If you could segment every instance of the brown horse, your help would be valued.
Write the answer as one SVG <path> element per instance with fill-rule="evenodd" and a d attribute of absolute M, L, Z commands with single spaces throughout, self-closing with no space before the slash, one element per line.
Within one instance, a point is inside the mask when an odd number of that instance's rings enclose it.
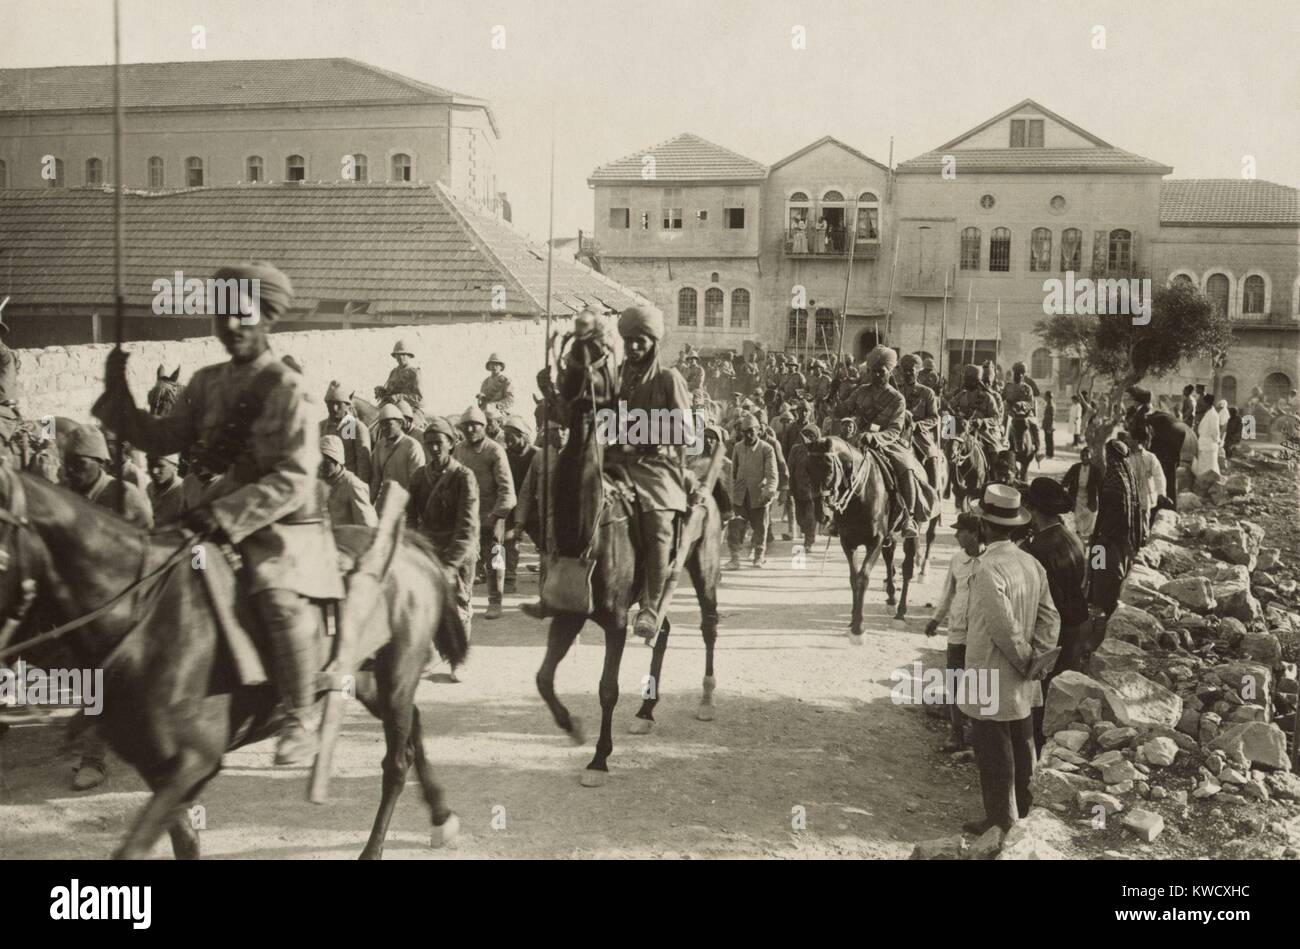
<path fill-rule="evenodd" d="M 567 424 L 569 436 L 558 457 L 550 491 L 555 513 L 555 550 L 570 557 L 586 553 L 594 562 L 591 612 L 557 612 L 550 624 L 546 654 L 536 676 L 537 687 L 558 725 L 579 745 L 585 740 L 582 724 L 555 695 L 555 671 L 588 618 L 596 622 L 605 632 L 604 666 L 599 686 L 601 729 L 593 758 L 582 776 L 583 787 L 603 786 L 608 776 L 607 760 L 612 751 L 612 715 L 619 696 L 618 675 L 626 637 L 629 606 L 638 598 L 642 583 L 642 570 L 634 536 L 637 511 L 628 493 L 603 483 L 603 446 L 597 434 L 596 412 L 618 398 L 611 348 L 594 334 L 565 337 L 571 344 L 561 359 L 556 387 L 543 375 L 539 378 L 554 416 Z M 678 547 L 699 599 L 707 662 L 698 719 L 713 719 L 713 655 L 718 617 L 716 592 L 721 570 L 720 514 L 711 493 L 702 500 L 702 511 L 690 518 Z M 649 731 L 661 688 L 661 669 L 671 624 L 664 618 L 655 642 L 651 671 L 637 717 L 634 732 Z"/>
<path fill-rule="evenodd" d="M 863 603 L 871 569 L 890 536 L 888 503 L 882 471 L 872 455 L 860 451 L 841 438 L 832 435 L 810 445 L 807 465 L 810 482 L 822 492 L 833 515 L 840 543 L 848 561 L 852 594 L 852 612 L 849 636 L 852 645 L 862 645 Z M 915 540 L 909 539 L 914 554 Z"/>
<path fill-rule="evenodd" d="M 206 546 L 205 570 L 229 570 L 217 546 L 176 529 L 148 534 L 68 491 L 23 474 L 0 470 L 0 541 L 8 567 L 0 576 L 0 616 L 20 621 L 30 605 L 31 619 L 18 627 L 20 642 L 0 652 L 0 658 L 19 650 L 33 663 L 52 646 L 62 649 L 78 668 L 104 669 L 102 733 L 113 749 L 137 770 L 153 794 L 115 855 L 120 858 L 144 858 L 166 829 L 177 858 L 198 858 L 200 844 L 186 812 L 206 784 L 219 772 L 224 752 L 276 734 L 280 725 L 275 690 L 268 684 L 240 685 L 194 558 Z M 383 605 L 362 629 L 357 655 L 368 658 L 355 677 L 356 697 L 384 724 L 383 796 L 362 858 L 380 858 L 391 815 L 413 759 L 433 820 L 433 846 L 454 836 L 459 822 L 445 804 L 423 749 L 421 721 L 413 696 L 433 645 L 453 666 L 463 660 L 469 648 L 443 568 L 425 543 L 407 535 L 384 578 Z M 45 643 L 28 628 L 35 617 L 70 626 L 56 643 Z M 336 532 L 351 550 L 365 546 L 367 528 L 341 528 Z M 234 609 L 247 628 L 255 629 L 246 597 Z"/>

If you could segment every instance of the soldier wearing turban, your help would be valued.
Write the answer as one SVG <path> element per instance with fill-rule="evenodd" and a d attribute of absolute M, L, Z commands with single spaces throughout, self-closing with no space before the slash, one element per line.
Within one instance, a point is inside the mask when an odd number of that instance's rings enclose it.
<path fill-rule="evenodd" d="M 1001 414 L 993 397 L 982 385 L 979 367 L 967 364 L 963 369 L 962 388 L 952 400 L 953 409 L 959 417 L 968 420 L 985 418 L 998 419 Z"/>
<path fill-rule="evenodd" d="M 924 460 L 927 475 L 932 485 L 937 483 L 937 461 L 941 456 L 938 441 L 940 418 L 938 397 L 934 390 L 918 381 L 921 358 L 914 354 L 908 354 L 899 359 L 899 373 L 901 380 L 899 387 L 913 422 L 912 441 Z"/>
<path fill-rule="evenodd" d="M 906 404 L 903 394 L 890 384 L 890 377 L 898 362 L 898 354 L 889 347 L 878 345 L 867 356 L 864 362 L 868 383 L 857 390 L 852 397 L 854 411 L 864 438 L 881 451 L 892 464 L 904 517 L 900 529 L 904 537 L 915 537 L 917 530 L 915 515 L 918 496 L 917 481 L 924 485 L 927 512 L 934 500 L 923 469 L 913 454 L 910 439 L 905 432 Z"/>
<path fill-rule="evenodd" d="M 917 381 L 941 396 L 942 380 L 935 368 L 935 362 L 934 357 L 928 354 L 921 354 L 922 367 L 917 376 Z"/>
<path fill-rule="evenodd" d="M 219 270 L 217 280 L 258 281 L 237 314 L 224 307 L 213 313 L 214 332 L 231 359 L 199 369 L 168 415 L 157 418 L 136 406 L 127 381 L 127 352 L 115 349 L 108 355 L 105 393 L 92 409 L 107 427 L 152 455 L 186 452 L 202 442 L 204 467 L 225 474 L 209 484 L 197 507 L 185 513 L 187 525 L 214 539 L 227 539 L 239 548 L 249 577 L 242 592 L 250 598 L 268 644 L 271 671 L 288 714 L 275 761 L 295 765 L 312 759 L 315 744 L 306 723 L 315 702 L 315 641 L 317 621 L 309 599 L 340 599 L 343 594 L 331 533 L 317 492 L 316 473 L 320 462 L 318 408 L 308 393 L 305 378 L 275 357 L 269 346 L 269 326 L 287 311 L 293 292 L 288 276 L 270 265 L 250 264 Z"/>
<path fill-rule="evenodd" d="M 1012 407 L 1021 402 L 1025 402 L 1031 407 L 1030 416 L 1037 416 L 1034 408 L 1037 391 L 1032 382 L 1027 379 L 1025 363 L 1017 361 L 1012 367 L 1012 379 L 1005 384 L 1002 393 L 1002 400 L 1004 408 L 1004 417 L 1009 418 L 1012 412 Z"/>
<path fill-rule="evenodd" d="M 653 639 L 661 623 L 663 607 L 670 600 L 676 572 L 674 544 L 678 519 L 687 510 L 684 446 L 652 443 L 612 445 L 606 460 L 623 467 L 638 496 L 641 533 L 644 545 L 644 584 L 633 632 L 647 641 Z M 618 319 L 618 331 L 624 342 L 625 359 L 619 371 L 619 400 L 625 403 L 629 415 L 639 409 L 651 418 L 680 419 L 684 430 L 693 420 L 690 395 L 684 378 L 676 369 L 660 365 L 659 345 L 664 336 L 664 318 L 658 310 L 638 305 L 626 309 Z"/>

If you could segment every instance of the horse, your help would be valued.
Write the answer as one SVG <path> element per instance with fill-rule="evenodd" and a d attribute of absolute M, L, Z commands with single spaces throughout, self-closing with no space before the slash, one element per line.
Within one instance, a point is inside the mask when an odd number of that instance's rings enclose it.
<path fill-rule="evenodd" d="M 949 481 L 956 506 L 959 511 L 968 511 L 970 503 L 980 497 L 985 485 L 991 480 L 995 465 L 995 452 L 991 451 L 980 430 L 985 427 L 972 420 L 958 420 L 959 429 L 955 437 L 947 441 L 949 468 Z M 991 424 L 997 424 L 992 420 L 986 420 Z"/>
<path fill-rule="evenodd" d="M 159 365 L 156 370 L 155 384 L 149 391 L 147 395 L 147 402 L 149 413 L 154 416 L 166 416 L 179 399 L 186 387 L 178 382 L 181 367 L 177 366 L 170 375 L 166 374 L 164 366 Z"/>
<path fill-rule="evenodd" d="M 828 498 L 827 505 L 832 512 L 840 544 L 848 561 L 852 594 L 852 611 L 849 638 L 851 645 L 862 645 L 863 603 L 871 569 L 890 536 L 889 508 L 884 475 L 879 464 L 871 454 L 862 452 L 836 435 L 812 443 L 809 450 L 807 468 L 810 482 Z M 915 550 L 915 540 L 911 539 L 912 556 Z"/>
<path fill-rule="evenodd" d="M 597 333 L 565 335 L 555 385 L 543 370 L 538 379 L 556 419 L 567 425 L 569 436 L 557 459 L 549 492 L 554 511 L 555 536 L 552 548 L 563 554 L 590 558 L 591 609 L 586 612 L 555 612 L 549 627 L 546 653 L 536 676 L 537 688 L 558 726 L 578 745 L 586 740 L 581 719 L 571 715 L 554 691 L 556 669 L 587 620 L 594 620 L 605 632 L 604 664 L 599 686 L 601 726 L 594 756 L 582 774 L 582 787 L 599 787 L 608 781 L 608 759 L 612 751 L 612 715 L 619 696 L 618 675 L 626 638 L 629 605 L 641 595 L 642 569 L 636 545 L 636 508 L 630 492 L 604 483 L 604 448 L 597 434 L 596 413 L 618 398 L 612 347 Z M 706 657 L 703 692 L 696 718 L 707 721 L 714 717 L 713 695 L 716 684 L 713 662 L 718 619 L 717 592 L 721 568 L 721 538 L 719 510 L 710 491 L 699 503 L 703 516 L 688 515 L 678 546 L 678 563 L 684 562 L 699 601 Z M 661 669 L 671 625 L 665 615 L 655 641 L 650 674 L 633 730 L 637 733 L 649 732 L 661 689 Z"/>
<path fill-rule="evenodd" d="M 367 428 L 371 437 L 371 443 L 375 445 L 378 434 L 379 409 L 386 404 L 394 404 L 398 401 L 398 397 L 383 397 L 378 404 L 369 401 L 354 393 L 351 400 L 355 417 L 363 423 Z M 429 421 L 428 416 L 419 408 L 412 406 L 413 418 L 409 434 L 417 435 L 428 427 Z"/>
<path fill-rule="evenodd" d="M 1030 462 L 1040 455 L 1041 450 L 1036 432 L 1032 427 L 1028 415 L 1013 414 L 1011 418 L 1009 439 L 1010 445 L 1008 451 L 1020 481 L 1024 482 L 1028 480 L 1028 471 Z"/>
<path fill-rule="evenodd" d="M 151 534 L 61 488 L 26 474 L 0 469 L 0 545 L 7 568 L 0 577 L 0 613 L 7 621 L 0 635 L 0 659 L 19 650 L 33 661 L 53 642 L 80 668 L 103 669 L 105 682 L 100 730 L 114 751 L 135 768 L 153 793 L 114 856 L 143 859 L 166 829 L 176 858 L 198 858 L 200 846 L 187 809 L 220 769 L 223 753 L 276 734 L 280 724 L 276 690 L 268 683 L 240 685 L 200 570 L 191 568 L 197 550 L 209 548 L 205 569 L 226 571 L 232 590 L 236 582 L 217 546 L 177 528 Z M 434 824 L 430 843 L 437 847 L 454 837 L 460 822 L 446 805 L 423 749 L 421 719 L 413 697 L 433 645 L 454 666 L 466 658 L 468 643 L 445 572 L 427 541 L 408 534 L 398 547 L 383 581 L 382 605 L 368 623 L 357 617 L 357 657 L 367 660 L 354 677 L 356 698 L 383 723 L 386 743 L 381 802 L 362 858 L 379 859 L 393 810 L 413 759 Z M 346 549 L 365 548 L 370 529 L 344 526 L 335 532 Z M 32 637 L 27 613 L 62 625 Z M 255 629 L 247 597 L 233 606 L 246 628 Z M 6 650 L 2 639 L 15 627 L 21 638 Z M 342 609 L 345 625 L 350 619 L 346 601 Z"/>

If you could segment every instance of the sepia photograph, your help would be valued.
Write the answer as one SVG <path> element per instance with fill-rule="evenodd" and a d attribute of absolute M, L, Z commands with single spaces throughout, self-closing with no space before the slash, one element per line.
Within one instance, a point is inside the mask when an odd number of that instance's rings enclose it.
<path fill-rule="evenodd" d="M 1300 69 L 1294 53 L 1300 10 L 1289 1 L 763 0 L 0 0 L 0 875 L 33 895 L 10 905 L 16 922 L 105 921 L 101 931 L 172 931 L 191 900 L 172 860 L 206 859 L 210 893 L 272 887 L 305 916 L 346 860 L 449 861 L 499 872 L 520 861 L 782 864 L 782 871 L 853 860 L 873 895 L 923 913 L 943 889 L 981 899 L 1044 886 L 1034 860 L 1086 898 L 1088 922 L 1221 924 L 1280 919 L 1288 897 L 1263 861 L 1300 861 Z M 430 884 L 342 870 L 373 901 Z"/>

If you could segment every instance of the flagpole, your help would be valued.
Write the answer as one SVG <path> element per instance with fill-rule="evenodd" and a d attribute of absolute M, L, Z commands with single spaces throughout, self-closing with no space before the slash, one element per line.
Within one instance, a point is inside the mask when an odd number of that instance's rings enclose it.
<path fill-rule="evenodd" d="M 550 379 L 551 372 L 552 294 L 554 220 L 555 115 L 554 99 L 551 105 L 551 127 L 546 289 L 545 298 L 545 321 L 544 360 L 546 379 Z M 543 392 L 542 417 L 542 498 L 539 506 L 541 515 L 540 531 L 543 553 L 551 550 L 551 539 L 549 535 L 550 493 L 549 434 L 549 400 Z"/>
<path fill-rule="evenodd" d="M 114 260 L 115 352 L 122 352 L 125 332 L 124 275 L 124 178 L 123 141 L 124 111 L 121 86 L 121 45 L 120 0 L 113 0 L 114 60 L 113 84 L 114 106 L 113 120 L 114 174 L 116 180 L 114 192 Z M 113 459 L 116 477 L 122 482 L 125 466 L 125 453 L 122 437 L 118 432 L 115 442 Z M 117 506 L 119 515 L 125 516 L 126 492 L 123 488 L 120 493 Z"/>

